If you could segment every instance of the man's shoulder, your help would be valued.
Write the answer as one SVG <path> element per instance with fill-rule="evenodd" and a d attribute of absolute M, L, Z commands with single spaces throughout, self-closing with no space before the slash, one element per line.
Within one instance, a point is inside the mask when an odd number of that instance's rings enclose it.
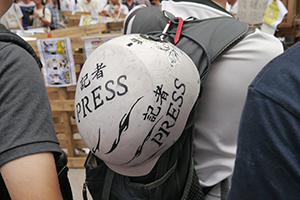
<path fill-rule="evenodd" d="M 250 86 L 260 93 L 269 98 L 279 103 L 290 110 L 299 110 L 298 116 L 300 116 L 300 109 L 297 109 L 298 104 L 300 96 L 299 90 L 297 89 L 300 83 L 300 69 L 299 65 L 300 49 L 300 43 L 287 50 L 273 59 L 265 66 L 254 80 Z"/>
<path fill-rule="evenodd" d="M 52 11 L 53 7 L 47 7 L 45 6 L 43 10 L 45 10 L 43 12 L 50 14 L 51 14 L 51 9 Z"/>
<path fill-rule="evenodd" d="M 34 59 L 27 50 L 23 48 L 17 44 L 12 41 L 12 42 L 5 41 L 1 41 L 1 38 L 0 41 L 0 55 L 1 53 L 0 59 L 1 57 L 6 60 L 15 59 L 16 57 L 16 55 L 19 59 L 25 61 L 23 62 L 28 62 L 28 58 L 29 59 L 34 61 Z M 1 37 L 1 32 L 0 34 L 0 39 Z"/>

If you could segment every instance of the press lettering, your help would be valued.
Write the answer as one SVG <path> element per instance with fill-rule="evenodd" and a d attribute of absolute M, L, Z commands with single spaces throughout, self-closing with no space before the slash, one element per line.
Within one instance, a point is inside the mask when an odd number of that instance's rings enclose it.
<path fill-rule="evenodd" d="M 154 136 L 151 140 L 152 141 L 156 143 L 156 145 L 157 143 L 159 147 L 164 143 L 160 142 L 159 142 L 162 138 L 163 137 L 162 133 L 158 133 L 155 135 Z M 160 137 L 158 139 L 155 137 Z"/>
<path fill-rule="evenodd" d="M 164 121 L 159 129 L 157 134 L 155 134 L 153 138 L 150 140 L 156 143 L 156 145 L 157 143 L 159 147 L 164 143 L 159 141 L 161 141 L 161 140 L 164 136 L 167 137 L 169 136 L 170 132 L 170 131 L 165 130 L 168 129 L 174 126 L 175 124 L 175 122 L 171 125 L 170 126 L 168 121 Z M 166 127 L 165 128 L 162 126 L 166 125 Z"/>
<path fill-rule="evenodd" d="M 177 78 L 174 80 L 174 85 L 177 90 L 179 90 L 181 87 L 182 89 L 183 90 L 181 94 L 184 95 L 185 93 L 185 86 L 182 82 L 178 87 L 176 83 L 177 82 L 180 80 Z"/>
<path fill-rule="evenodd" d="M 76 108 L 78 123 L 80 122 L 79 115 L 81 112 L 81 107 L 83 111 L 83 117 L 84 119 L 87 115 L 86 110 L 90 112 L 90 113 L 92 112 L 90 108 L 88 106 L 89 102 L 89 98 L 86 96 L 84 96 L 81 100 L 81 106 L 80 103 L 77 103 Z M 85 102 L 86 100 L 86 104 Z"/>
<path fill-rule="evenodd" d="M 169 108 L 168 108 L 166 116 L 170 116 L 173 120 L 174 118 L 175 123 L 179 115 L 180 111 L 180 109 L 176 109 L 173 107 L 173 103 L 172 102 L 169 104 Z"/>
<path fill-rule="evenodd" d="M 118 96 L 122 96 L 126 94 L 129 90 L 126 84 L 124 83 L 127 78 L 126 75 L 122 75 L 118 77 L 116 82 L 113 80 L 109 80 L 103 85 L 99 85 L 92 90 L 91 89 L 90 95 L 84 96 L 76 105 L 76 114 L 78 122 L 79 124 L 80 122 L 80 117 L 83 118 L 87 117 L 89 113 L 91 113 L 95 110 L 99 109 L 102 106 L 108 101 L 112 101 L 114 99 Z M 93 109 L 90 108 L 93 107 Z"/>
<path fill-rule="evenodd" d="M 170 132 L 164 131 L 166 130 L 162 127 L 165 125 L 165 128 L 168 129 L 174 126 L 176 121 L 175 120 L 173 124 L 172 122 L 171 126 L 169 121 L 164 121 L 161 126 L 159 130 L 159 131 L 163 130 L 164 134 L 165 132 L 168 137 L 169 133 Z"/>
<path fill-rule="evenodd" d="M 182 89 L 181 95 L 178 95 L 176 94 L 180 92 L 174 91 L 172 94 L 172 100 L 175 102 L 180 101 L 179 106 L 178 104 L 179 109 L 182 105 L 183 103 L 183 96 L 180 96 L 185 94 L 185 86 L 182 82 L 178 87 L 176 83 L 176 82 L 180 81 L 176 78 L 174 82 L 174 84 L 175 88 L 179 90 L 181 87 Z"/>
<path fill-rule="evenodd" d="M 114 85 L 114 81 L 113 80 L 109 80 L 111 81 L 108 81 L 105 85 L 106 90 L 112 94 L 111 97 L 106 96 L 106 100 L 109 101 L 115 98 L 115 91 L 111 88 L 109 86 L 110 82 L 113 86 Z"/>
<path fill-rule="evenodd" d="M 126 75 L 121 75 L 117 80 L 117 84 L 122 87 L 124 88 L 124 92 L 122 93 L 121 94 L 118 90 L 117 93 L 120 97 L 121 96 L 125 95 L 128 91 L 128 87 L 123 83 L 120 81 L 122 77 L 123 78 L 126 80 L 127 79 Z"/>
<path fill-rule="evenodd" d="M 172 97 L 170 100 L 169 105 L 164 117 L 165 117 L 165 121 L 162 122 L 156 133 L 151 139 L 151 141 L 158 145 L 160 148 L 164 143 L 164 138 L 168 138 L 171 133 L 172 135 L 172 131 L 176 131 L 174 129 L 176 122 L 178 119 L 180 113 L 180 109 L 183 104 L 184 100 L 184 96 L 186 88 L 185 84 L 181 83 L 180 83 L 179 79 L 176 78 L 174 81 L 174 89 L 172 92 Z M 161 87 L 157 87 L 158 90 L 156 90 L 155 94 L 163 94 L 161 93 L 162 89 L 162 85 Z"/>
<path fill-rule="evenodd" d="M 94 110 L 98 109 L 98 108 L 104 104 L 104 101 L 101 99 L 100 94 L 101 93 L 97 93 L 96 95 L 96 91 L 99 90 L 101 90 L 101 86 L 99 86 L 93 90 L 91 91 L 93 92 L 91 92 L 93 96 L 94 106 Z M 97 99 L 101 101 L 97 102 Z"/>
<path fill-rule="evenodd" d="M 76 106 L 77 120 L 79 124 L 80 122 L 79 114 L 81 111 L 81 107 L 80 103 L 77 103 Z"/>

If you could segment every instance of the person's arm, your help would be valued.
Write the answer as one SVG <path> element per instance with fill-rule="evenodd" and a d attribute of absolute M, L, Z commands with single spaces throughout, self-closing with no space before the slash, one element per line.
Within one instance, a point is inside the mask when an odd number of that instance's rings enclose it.
<path fill-rule="evenodd" d="M 51 24 L 51 11 L 47 8 L 45 8 L 45 16 L 41 16 L 36 12 L 33 13 L 35 17 L 42 21 L 46 26 L 50 26 Z"/>
<path fill-rule="evenodd" d="M 58 157 L 61 152 L 55 130 L 49 101 L 41 72 L 38 64 L 31 54 L 27 51 L 19 46 L 9 42 L 5 43 L 0 43 L 0 84 L 1 88 L 0 93 L 0 160 L 1 172 L 11 196 L 15 199 L 44 199 L 55 198 L 61 200 L 59 193 L 59 184 L 57 180 L 57 173 L 53 155 Z M 43 153 L 45 152 L 54 152 L 52 153 Z"/>
<path fill-rule="evenodd" d="M 50 10 L 51 9 L 45 8 L 45 16 L 41 19 L 43 23 L 47 25 L 48 26 L 52 25 L 51 24 L 52 16 L 51 17 L 52 14 Z"/>
<path fill-rule="evenodd" d="M 50 22 L 47 20 L 45 19 L 47 18 L 41 17 L 38 18 L 46 25 L 49 26 L 51 25 L 51 20 Z"/>
<path fill-rule="evenodd" d="M 111 16 L 109 12 L 109 8 L 110 6 L 108 3 L 108 6 L 107 4 L 101 12 L 102 13 L 106 16 L 110 17 Z"/>
<path fill-rule="evenodd" d="M 249 88 L 247 98 L 241 119 L 238 140 L 237 154 L 230 192 L 229 193 L 228 200 L 244 199 L 242 200 L 265 199 L 279 200 L 284 199 L 298 199 L 300 195 L 300 159 L 299 155 L 300 139 L 300 109 L 299 104 L 300 94 L 296 88 L 299 86 L 300 74 L 299 61 L 300 53 L 300 48 L 296 49 L 289 54 L 284 53 L 270 62 L 260 73 L 253 82 Z"/>
<path fill-rule="evenodd" d="M 59 186 L 54 157 L 52 153 L 38 153 L 18 158 L 7 163 L 3 165 L 0 169 L 5 183 L 12 199 L 15 200 L 31 200 L 35 199 L 52 200 L 62 200 L 61 192 Z"/>

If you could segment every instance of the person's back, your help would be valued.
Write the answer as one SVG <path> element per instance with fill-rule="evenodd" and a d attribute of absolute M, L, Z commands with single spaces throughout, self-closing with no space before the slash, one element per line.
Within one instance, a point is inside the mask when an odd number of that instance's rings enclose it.
<path fill-rule="evenodd" d="M 61 19 L 61 12 L 58 1 L 60 0 L 52 0 L 51 2 L 44 6 L 49 9 L 51 13 L 51 24 L 50 26 L 51 30 L 58 29 L 62 28 L 61 27 L 60 25 Z"/>
<path fill-rule="evenodd" d="M 17 4 L 20 6 L 20 7 L 22 11 L 23 15 L 22 20 L 22 24 L 24 28 L 27 28 L 28 26 L 27 19 L 27 15 L 26 10 L 29 9 L 33 9 L 35 7 L 35 3 L 33 1 L 29 0 L 23 0 Z"/>
<path fill-rule="evenodd" d="M 241 120 L 238 138 L 237 156 L 232 181 L 232 186 L 228 197 L 230 200 L 241 199 L 249 200 L 256 199 L 272 199 L 276 200 L 287 199 L 298 199 L 300 195 L 300 158 L 299 154 L 300 142 L 300 107 L 299 105 L 300 93 L 298 89 L 300 84 L 300 43 L 297 43 L 288 49 L 283 53 L 268 63 L 249 86 L 247 97 Z"/>
<path fill-rule="evenodd" d="M 220 199 L 220 182 L 232 175 L 234 165 L 236 150 L 236 143 L 238 131 L 239 121 L 246 96 L 247 87 L 263 67 L 266 64 L 274 57 L 283 52 L 283 47 L 280 41 L 274 37 L 266 34 L 257 29 L 255 32 L 247 36 L 240 42 L 212 64 L 209 71 L 208 76 L 203 86 L 202 94 L 198 104 L 197 113 L 197 120 L 195 124 L 196 132 L 194 142 L 195 147 L 194 154 L 195 167 L 202 187 L 207 188 L 216 185 L 207 196 L 206 199 Z M 163 1 L 161 9 L 169 11 L 176 17 L 180 17 L 184 20 L 192 16 L 201 19 L 205 19 L 217 17 L 232 17 L 224 10 L 226 1 L 218 1 L 224 8 L 210 1 L 199 0 L 196 2 L 202 2 L 209 5 L 185 1 L 183 2 Z M 131 33 L 131 29 L 141 24 L 134 24 L 134 18 L 131 22 L 128 17 L 125 21 L 124 31 L 128 34 Z M 135 17 L 144 20 L 144 24 L 149 24 L 152 19 L 144 19 L 141 14 Z M 222 34 L 222 32 L 216 34 Z"/>

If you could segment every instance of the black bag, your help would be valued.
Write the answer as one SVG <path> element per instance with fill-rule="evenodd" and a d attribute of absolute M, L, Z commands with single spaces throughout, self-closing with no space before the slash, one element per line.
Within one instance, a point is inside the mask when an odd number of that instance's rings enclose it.
<path fill-rule="evenodd" d="M 86 170 L 86 181 L 83 189 L 85 199 L 86 188 L 87 186 L 94 200 L 130 200 L 134 199 L 145 200 L 200 200 L 204 199 L 205 193 L 209 192 L 210 188 L 202 189 L 195 171 L 193 161 L 193 146 L 194 124 L 196 117 L 196 110 L 194 106 L 184 130 L 179 139 L 165 152 L 160 157 L 155 166 L 150 173 L 145 176 L 139 177 L 127 177 L 113 172 L 98 158 L 92 154 L 89 155 L 85 164 Z M 161 10 L 161 6 L 153 6 L 136 10 L 134 19 L 132 25 L 131 33 L 142 33 L 156 38 L 161 36 L 168 22 L 172 21 L 168 29 L 164 34 L 164 39 L 170 42 L 174 43 L 175 38 L 179 40 L 175 42 L 177 47 L 184 51 L 193 61 L 197 67 L 201 78 L 202 86 L 207 76 L 212 62 L 213 62 L 241 40 L 248 34 L 254 32 L 246 23 L 240 22 L 230 17 L 221 17 L 202 20 L 191 18 L 187 21 L 183 21 L 177 18 L 170 13 Z M 182 24 L 182 29 L 178 38 L 177 30 Z M 129 15 L 127 18 L 134 17 Z M 126 29 L 126 23 L 124 28 Z"/>

